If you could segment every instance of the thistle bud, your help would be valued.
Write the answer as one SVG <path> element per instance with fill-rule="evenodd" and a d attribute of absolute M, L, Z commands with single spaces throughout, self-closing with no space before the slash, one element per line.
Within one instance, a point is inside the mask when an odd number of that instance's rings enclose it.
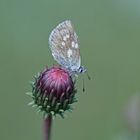
<path fill-rule="evenodd" d="M 33 102 L 31 103 L 33 106 L 37 106 L 38 110 L 42 112 L 46 116 L 50 115 L 54 116 L 57 114 L 61 115 L 63 118 L 65 110 L 71 110 L 71 104 L 75 102 L 76 101 L 75 94 L 76 92 L 75 87 L 75 83 L 72 78 L 67 71 L 60 67 L 56 66 L 55 66 L 51 68 L 47 68 L 42 72 L 35 78 L 35 82 L 32 83 L 32 92 L 30 95 L 32 96 L 33 100 Z"/>

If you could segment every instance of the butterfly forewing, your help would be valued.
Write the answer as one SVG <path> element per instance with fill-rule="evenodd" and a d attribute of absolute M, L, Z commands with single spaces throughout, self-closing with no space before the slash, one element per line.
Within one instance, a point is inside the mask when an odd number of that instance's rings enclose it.
<path fill-rule="evenodd" d="M 55 60 L 63 67 L 68 69 L 72 71 L 77 71 L 79 69 L 81 61 L 80 58 L 80 54 L 78 44 L 78 38 L 71 23 L 71 21 L 67 20 L 61 23 L 55 28 L 54 29 L 51 33 L 49 39 L 49 45 L 52 52 L 52 54 Z"/>

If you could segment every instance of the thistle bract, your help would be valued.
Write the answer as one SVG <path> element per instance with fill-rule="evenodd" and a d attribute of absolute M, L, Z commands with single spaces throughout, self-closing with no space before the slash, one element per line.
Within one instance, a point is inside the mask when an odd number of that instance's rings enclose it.
<path fill-rule="evenodd" d="M 46 116 L 51 115 L 55 116 L 57 114 L 61 115 L 63 118 L 65 110 L 71 110 L 71 104 L 75 102 L 76 101 L 75 94 L 76 92 L 75 87 L 75 83 L 72 78 L 67 71 L 60 67 L 56 66 L 55 66 L 51 68 L 47 68 L 43 71 L 36 77 L 34 82 L 32 84 L 32 92 L 29 94 L 32 96 L 33 100 L 33 102 L 29 103 L 33 106 L 37 106 L 38 110 L 39 111 L 44 112 L 42 113 Z"/>

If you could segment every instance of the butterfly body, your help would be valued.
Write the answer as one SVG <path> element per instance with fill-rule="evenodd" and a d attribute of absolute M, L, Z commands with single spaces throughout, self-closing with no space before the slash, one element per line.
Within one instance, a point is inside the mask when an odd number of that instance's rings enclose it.
<path fill-rule="evenodd" d="M 67 20 L 61 23 L 53 29 L 50 35 L 49 40 L 49 46 L 51 50 L 53 57 L 61 66 L 70 72 L 70 74 L 74 75 L 76 74 L 83 73 L 87 70 L 82 66 L 81 65 L 81 58 L 80 54 L 78 41 L 78 37 L 75 31 L 74 32 L 74 27 L 72 25 L 70 20 Z"/>

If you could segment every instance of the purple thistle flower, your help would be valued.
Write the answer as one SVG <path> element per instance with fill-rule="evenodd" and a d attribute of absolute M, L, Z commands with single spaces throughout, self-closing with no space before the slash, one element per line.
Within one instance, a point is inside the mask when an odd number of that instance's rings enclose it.
<path fill-rule="evenodd" d="M 32 85 L 33 88 L 32 91 L 31 95 L 33 99 L 33 101 L 30 105 L 37 106 L 39 111 L 43 112 L 46 117 L 49 115 L 55 116 L 57 114 L 62 115 L 60 116 L 64 117 L 64 112 L 67 110 L 71 111 L 71 104 L 75 102 L 76 101 L 75 96 L 76 91 L 75 88 L 75 83 L 70 75 L 67 71 L 62 68 L 58 66 L 55 66 L 51 68 L 47 68 L 42 72 L 40 73 L 38 77 L 35 78 L 35 82 Z"/>

